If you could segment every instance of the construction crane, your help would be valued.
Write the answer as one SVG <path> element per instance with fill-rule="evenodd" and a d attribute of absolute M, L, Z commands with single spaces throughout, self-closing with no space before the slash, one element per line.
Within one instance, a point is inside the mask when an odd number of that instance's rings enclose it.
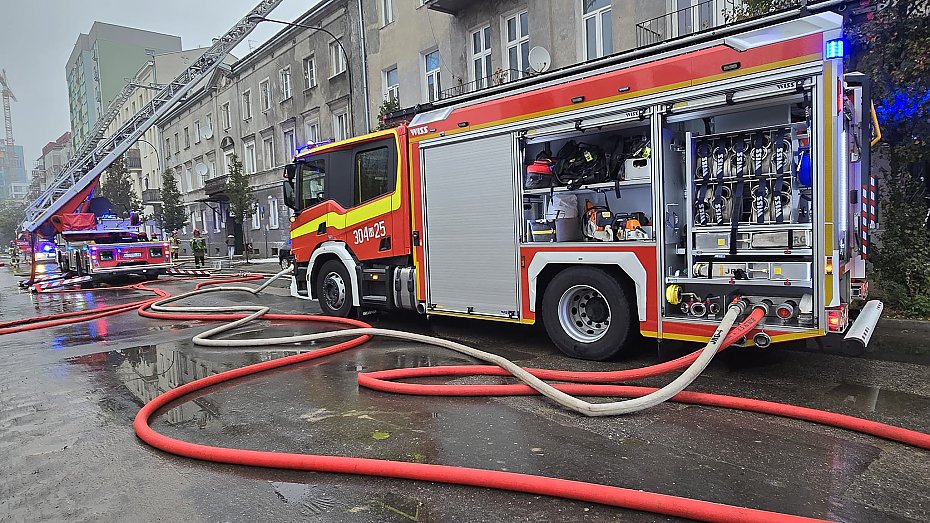
<path fill-rule="evenodd" d="M 99 119 L 86 140 L 65 165 L 57 179 L 51 182 L 46 191 L 26 209 L 22 230 L 33 233 L 48 222 L 55 214 L 72 212 L 91 194 L 102 172 L 127 151 L 144 133 L 181 100 L 201 81 L 216 71 L 228 53 L 246 38 L 260 21 L 278 6 L 284 0 L 263 0 L 225 34 L 214 42 L 213 46 L 176 78 L 161 89 L 152 100 L 126 121 L 112 136 L 106 137 L 106 130 L 119 114 L 120 109 L 137 87 L 128 83 L 110 105 L 106 113 Z"/>
<path fill-rule="evenodd" d="M 11 101 L 18 102 L 9 85 L 5 69 L 0 72 L 0 96 L 2 100 L 4 116 L 5 132 L 5 145 L 3 158 L 3 162 L 0 162 L 0 166 L 7 177 L 10 177 L 16 169 L 17 164 L 16 159 L 12 120 Z M 8 194 L 0 194 L 0 199 L 5 198 Z"/>

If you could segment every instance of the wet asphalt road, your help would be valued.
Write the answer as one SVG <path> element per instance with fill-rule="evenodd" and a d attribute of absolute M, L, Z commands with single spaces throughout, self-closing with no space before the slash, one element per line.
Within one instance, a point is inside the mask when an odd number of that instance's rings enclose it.
<path fill-rule="evenodd" d="M 566 412 L 539 398 L 426 398 L 384 394 L 357 388 L 355 374 L 360 370 L 468 363 L 469 359 L 446 350 L 377 339 L 355 350 L 238 381 L 161 413 L 152 424 L 158 431 L 183 440 L 230 447 L 368 457 L 513 471 L 589 481 L 840 521 L 930 521 L 930 452 L 797 421 L 718 409 L 668 404 L 629 417 L 588 419 Z M 209 374 L 294 353 L 277 349 L 209 349 L 193 346 L 189 339 L 209 326 L 195 321 L 170 322 L 145 319 L 131 313 L 92 322 L 0 337 L 0 521 L 344 521 L 348 522 L 625 521 L 674 521 L 668 518 L 560 499 L 428 483 L 217 465 L 171 456 L 149 448 L 134 437 L 130 423 L 142 404 L 163 391 Z M 865 357 L 849 358 L 803 347 L 785 350 L 732 350 L 717 357 L 691 390 L 742 395 L 831 410 L 930 432 L 930 357 L 925 341 L 930 328 L 919 323 L 885 322 Z M 415 317 L 368 317 L 375 325 L 435 334 L 502 354 L 525 366 L 598 370 L 643 366 L 682 354 L 687 347 L 643 343 L 644 349 L 614 363 L 592 363 L 563 359 L 537 329 L 459 320 L 423 321 Z M 35 296 L 19 292 L 7 267 L 0 269 L 0 321 L 137 300 L 144 296 L 132 291 L 96 292 Z M 253 300 L 283 312 L 316 312 L 315 304 L 291 299 L 280 286 Z M 251 338 L 306 331 L 308 327 L 262 323 L 242 328 L 239 336 Z M 201 303 L 242 304 L 243 294 L 213 294 Z M 191 288 L 191 282 L 163 282 L 156 285 L 175 294 Z M 642 383 L 659 386 L 666 381 L 659 377 Z"/>

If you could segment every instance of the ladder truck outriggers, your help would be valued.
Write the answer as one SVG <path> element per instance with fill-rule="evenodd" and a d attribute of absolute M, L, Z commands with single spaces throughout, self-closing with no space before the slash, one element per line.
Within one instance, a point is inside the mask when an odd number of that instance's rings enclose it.
<path fill-rule="evenodd" d="M 743 343 L 755 346 L 846 333 L 847 341 L 864 347 L 880 314 L 881 302 L 871 301 L 851 324 L 848 305 L 867 296 L 866 261 L 874 216 L 875 183 L 869 173 L 869 150 L 874 130 L 867 77 L 844 71 L 843 17 L 828 10 L 809 9 L 731 25 L 706 37 L 614 56 L 434 104 L 395 128 L 301 150 L 284 170 L 285 199 L 292 210 L 291 237 L 295 269 L 291 292 L 296 297 L 318 300 L 324 313 L 337 316 L 376 309 L 411 309 L 423 314 L 531 324 L 542 321 L 554 344 L 568 356 L 602 361 L 620 352 L 635 333 L 654 338 L 706 342 L 734 297 L 765 308 L 767 315 Z"/>
<path fill-rule="evenodd" d="M 85 141 L 62 169 L 61 173 L 38 198 L 26 210 L 21 228 L 33 242 L 54 237 L 56 233 L 56 226 L 71 220 L 70 215 L 86 214 L 91 205 L 101 174 L 141 138 L 143 134 L 193 89 L 216 71 L 226 56 L 251 33 L 254 28 L 280 4 L 283 0 L 262 0 L 225 34 L 214 40 L 214 44 L 177 77 L 158 91 L 151 101 L 144 105 L 110 136 L 106 137 L 106 131 L 119 115 L 121 107 L 135 93 L 136 85 L 130 81 L 109 105 L 108 110 L 97 122 Z M 149 271 L 143 275 L 152 274 L 151 270 L 162 267 L 144 269 L 145 263 L 132 264 L 133 259 L 126 259 L 120 272 Z M 92 269 L 92 265 L 69 263 L 61 271 L 75 273 L 81 267 Z M 138 234 L 128 230 L 124 239 L 138 240 Z M 88 252 L 88 259 L 72 260 L 70 255 L 58 259 L 86 262 L 92 261 Z M 29 284 L 36 281 L 35 262 L 33 268 Z M 158 245 L 153 245 L 147 253 L 151 254 L 157 252 Z M 158 264 L 169 264 L 168 257 L 162 257 Z M 83 250 L 88 240 L 81 240 Z M 93 275 L 108 271 L 91 271 Z"/>

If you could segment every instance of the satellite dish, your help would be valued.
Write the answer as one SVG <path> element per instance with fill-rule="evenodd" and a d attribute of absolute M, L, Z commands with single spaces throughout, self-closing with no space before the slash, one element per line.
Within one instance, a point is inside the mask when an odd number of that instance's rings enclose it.
<path fill-rule="evenodd" d="M 208 165 L 203 163 L 197 163 L 195 166 L 195 170 L 202 178 L 206 178 L 209 173 L 210 169 Z"/>
<path fill-rule="evenodd" d="M 214 135 L 212 127 L 206 127 L 202 130 L 202 134 L 203 138 L 207 139 L 211 139 Z"/>
<path fill-rule="evenodd" d="M 528 59 L 529 65 L 532 70 L 537 73 L 541 73 L 547 71 L 551 64 L 551 57 L 549 52 L 544 47 L 536 46 L 529 50 Z"/>

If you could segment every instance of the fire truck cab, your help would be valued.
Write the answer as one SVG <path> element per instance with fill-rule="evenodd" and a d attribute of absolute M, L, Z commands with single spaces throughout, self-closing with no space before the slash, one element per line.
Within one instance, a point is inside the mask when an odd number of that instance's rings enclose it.
<path fill-rule="evenodd" d="M 867 295 L 865 268 L 869 232 L 874 226 L 874 182 L 869 173 L 869 149 L 873 131 L 867 77 L 845 73 L 841 15 L 825 11 L 765 25 L 739 25 L 695 43 L 617 55 L 445 101 L 417 113 L 408 124 L 343 141 L 309 146 L 285 170 L 285 199 L 292 211 L 293 296 L 319 300 L 323 313 L 342 316 L 364 309 L 412 309 L 421 313 L 531 324 L 542 321 L 556 346 L 569 356 L 602 361 L 620 352 L 635 331 L 652 338 L 706 341 L 732 299 L 767 305 L 768 315 L 745 342 L 760 346 L 848 331 L 850 303 Z M 864 346 L 880 313 L 880 302 L 850 332 Z"/>

